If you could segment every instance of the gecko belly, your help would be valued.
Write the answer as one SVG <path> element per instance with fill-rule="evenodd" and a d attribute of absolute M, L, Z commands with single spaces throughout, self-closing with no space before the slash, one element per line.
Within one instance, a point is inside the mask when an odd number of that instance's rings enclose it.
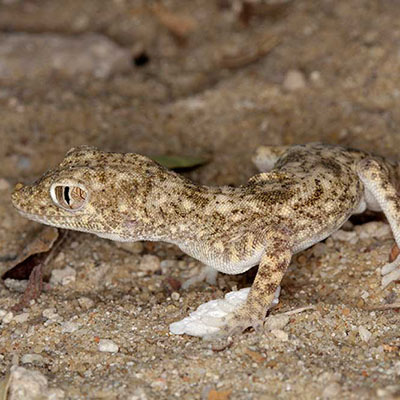
<path fill-rule="evenodd" d="M 256 251 L 250 256 L 242 260 L 235 260 L 229 261 L 227 256 L 223 255 L 219 257 L 215 255 L 209 257 L 198 254 L 188 254 L 208 265 L 220 272 L 228 274 L 238 274 L 243 273 L 255 266 L 258 265 L 261 259 L 264 249 Z"/>
<path fill-rule="evenodd" d="M 259 264 L 263 253 L 263 250 L 256 253 L 249 258 L 248 258 L 243 261 L 232 263 L 226 263 L 214 265 L 211 265 L 220 272 L 228 274 L 238 274 L 243 273 L 255 266 Z"/>

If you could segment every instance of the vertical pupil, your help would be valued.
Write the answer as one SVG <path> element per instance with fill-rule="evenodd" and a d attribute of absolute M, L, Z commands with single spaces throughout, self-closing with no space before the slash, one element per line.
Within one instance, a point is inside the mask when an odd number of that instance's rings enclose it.
<path fill-rule="evenodd" d="M 67 204 L 70 205 L 70 200 L 69 187 L 65 187 L 64 190 L 64 199 Z"/>

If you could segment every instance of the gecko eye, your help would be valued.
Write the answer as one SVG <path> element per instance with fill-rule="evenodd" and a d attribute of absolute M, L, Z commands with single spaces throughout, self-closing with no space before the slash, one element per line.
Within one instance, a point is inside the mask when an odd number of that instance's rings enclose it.
<path fill-rule="evenodd" d="M 54 203 L 60 207 L 69 211 L 76 211 L 82 208 L 86 202 L 88 197 L 88 193 L 82 186 L 72 185 L 53 185 L 50 190 L 50 193 Z"/>

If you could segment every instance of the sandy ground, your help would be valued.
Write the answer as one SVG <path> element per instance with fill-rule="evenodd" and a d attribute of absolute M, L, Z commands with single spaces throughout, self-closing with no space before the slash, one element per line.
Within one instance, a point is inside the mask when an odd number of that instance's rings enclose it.
<path fill-rule="evenodd" d="M 0 1 L 0 5 L 0 257 L 2 273 L 27 243 L 30 233 L 40 226 L 17 215 L 10 203 L 11 188 L 18 181 L 30 182 L 59 162 L 70 147 L 84 143 L 112 151 L 132 151 L 150 155 L 172 154 L 208 157 L 212 162 L 186 175 L 199 182 L 207 184 L 241 184 L 256 171 L 249 159 L 259 144 L 289 144 L 319 141 L 349 145 L 395 158 L 400 144 L 400 3 L 395 1 L 339 0 L 246 3 L 226 0 L 165 1 L 160 3 L 130 0 L 100 1 Z M 386 262 L 394 240 L 378 215 L 367 225 L 358 220 L 330 239 L 296 256 L 283 282 L 280 303 L 272 315 L 311 305 L 314 309 L 292 315 L 272 332 L 247 332 L 224 348 L 187 336 L 169 335 L 168 324 L 180 319 L 206 301 L 221 297 L 230 290 L 250 286 L 255 272 L 240 276 L 219 275 L 217 286 L 201 283 L 183 292 L 176 285 L 200 271 L 201 265 L 171 245 L 146 243 L 123 246 L 90 235 L 70 232 L 48 271 L 67 268 L 67 279 L 46 286 L 43 295 L 20 314 L 8 312 L 21 296 L 19 281 L 0 286 L 0 372 L 5 376 L 11 368 L 24 374 L 40 372 L 31 379 L 40 385 L 41 397 L 29 398 L 102 399 L 391 399 L 400 398 L 400 358 L 399 309 L 376 309 L 399 301 L 400 286 L 393 284 L 382 291 L 378 267 Z M 108 50 L 100 55 L 89 54 L 82 34 L 95 32 Z M 49 35 L 56 40 L 55 51 L 68 55 L 53 65 L 48 61 Z M 16 392 L 24 385 L 13 377 L 13 399 L 27 398 Z M 23 31 L 22 46 L 9 45 Z M 85 64 L 69 61 L 85 59 Z M 38 40 L 37 49 L 29 50 Z"/>

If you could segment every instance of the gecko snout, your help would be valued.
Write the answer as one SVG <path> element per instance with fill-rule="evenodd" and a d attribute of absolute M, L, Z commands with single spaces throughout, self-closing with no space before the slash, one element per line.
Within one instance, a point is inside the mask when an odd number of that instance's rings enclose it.
<path fill-rule="evenodd" d="M 26 199 L 27 195 L 29 195 L 29 187 L 24 185 L 21 183 L 17 183 L 15 186 L 13 191 L 11 195 L 11 199 L 12 203 L 15 208 L 19 209 L 23 208 L 23 200 Z"/>

